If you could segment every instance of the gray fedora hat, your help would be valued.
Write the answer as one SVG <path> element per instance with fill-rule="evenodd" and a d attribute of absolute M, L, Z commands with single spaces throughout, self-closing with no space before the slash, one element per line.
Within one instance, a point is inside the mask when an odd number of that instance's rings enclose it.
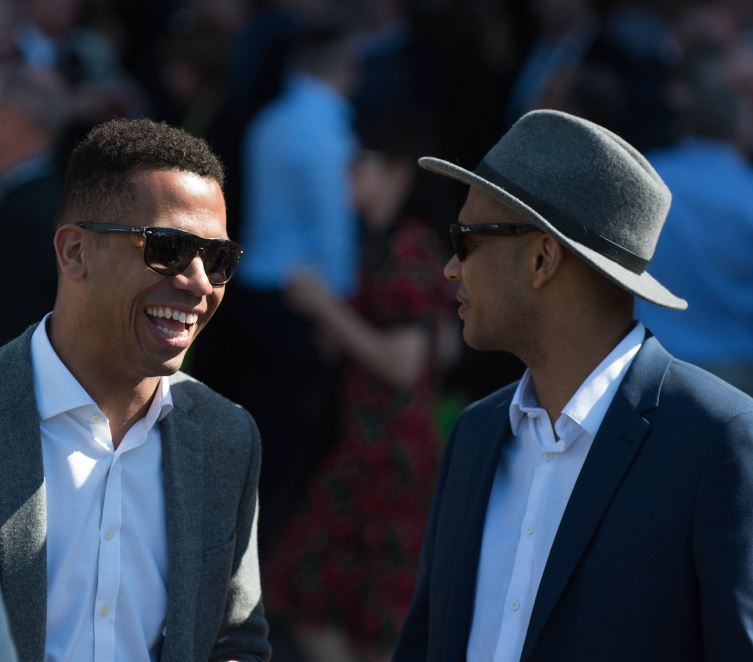
<path fill-rule="evenodd" d="M 687 302 L 671 293 L 646 271 L 670 206 L 671 193 L 649 162 L 633 147 L 617 135 L 594 123 L 566 113 L 552 110 L 536 110 L 522 116 L 489 152 L 473 172 L 432 156 L 420 158 L 419 164 L 426 169 L 452 178 L 477 188 L 508 206 L 523 213 L 539 228 L 557 238 L 561 243 L 619 286 L 653 303 L 670 308 L 686 309 Z"/>

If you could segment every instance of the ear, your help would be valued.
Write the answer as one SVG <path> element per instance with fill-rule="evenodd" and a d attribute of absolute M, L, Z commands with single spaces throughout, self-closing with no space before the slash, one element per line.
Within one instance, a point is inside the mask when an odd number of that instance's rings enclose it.
<path fill-rule="evenodd" d="M 54 237 L 54 246 L 61 275 L 73 280 L 82 280 L 86 275 L 84 230 L 72 224 L 65 224 L 58 228 Z"/>
<path fill-rule="evenodd" d="M 560 269 L 565 256 L 565 249 L 555 238 L 546 233 L 542 233 L 534 245 L 534 253 L 532 257 L 532 275 L 533 273 L 532 286 L 535 289 L 540 289 L 547 283 L 551 281 Z"/>

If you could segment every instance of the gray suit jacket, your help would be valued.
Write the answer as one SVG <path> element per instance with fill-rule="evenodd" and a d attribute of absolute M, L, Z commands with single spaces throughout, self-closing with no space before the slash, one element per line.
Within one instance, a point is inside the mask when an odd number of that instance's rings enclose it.
<path fill-rule="evenodd" d="M 162 662 L 218 660 L 267 660 L 271 654 L 261 598 L 256 540 L 256 491 L 260 467 L 260 443 L 258 430 L 247 412 L 180 372 L 170 380 L 174 409 L 161 423 L 162 448 L 168 544 L 168 589 L 166 631 L 162 652 Z M 47 588 L 46 507 L 39 417 L 34 395 L 30 348 L 32 329 L 0 349 L 0 580 L 4 591 L 9 623 L 21 662 L 40 662 L 44 656 Z"/>

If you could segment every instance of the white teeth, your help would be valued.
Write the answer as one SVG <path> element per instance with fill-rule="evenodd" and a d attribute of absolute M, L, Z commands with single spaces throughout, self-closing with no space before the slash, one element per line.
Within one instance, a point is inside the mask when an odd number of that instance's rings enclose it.
<path fill-rule="evenodd" d="M 184 330 L 184 331 L 179 332 L 168 329 L 159 325 L 156 325 L 159 330 L 164 334 L 172 338 L 187 334 L 188 332 Z"/>
<path fill-rule="evenodd" d="M 147 314 L 153 317 L 159 318 L 172 319 L 182 323 L 192 325 L 197 323 L 198 319 L 198 314 L 194 313 L 187 313 L 169 308 L 170 307 L 149 307 L 145 310 Z M 159 328 L 164 330 L 163 327 L 159 327 Z"/>

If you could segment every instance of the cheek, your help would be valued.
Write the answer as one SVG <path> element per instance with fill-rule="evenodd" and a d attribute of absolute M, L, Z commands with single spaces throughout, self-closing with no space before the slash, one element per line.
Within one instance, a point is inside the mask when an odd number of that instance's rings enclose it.
<path fill-rule="evenodd" d="M 220 288 L 215 288 L 212 294 L 208 298 L 208 312 L 211 316 L 206 319 L 210 319 L 214 315 L 221 303 L 224 297 L 225 290 L 224 286 Z"/>

